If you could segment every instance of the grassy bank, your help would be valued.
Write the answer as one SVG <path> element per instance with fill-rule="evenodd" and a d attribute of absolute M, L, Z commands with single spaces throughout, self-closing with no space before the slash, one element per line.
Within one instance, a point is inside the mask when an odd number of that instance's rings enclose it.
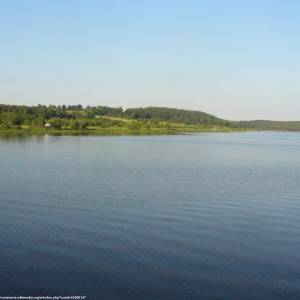
<path fill-rule="evenodd" d="M 110 127 L 102 128 L 94 126 L 88 127 L 84 129 L 76 129 L 76 130 L 69 128 L 56 129 L 54 128 L 42 128 L 26 126 L 3 128 L 0 127 L 0 135 L 16 134 L 39 135 L 103 135 L 158 135 L 181 134 L 188 133 L 211 132 L 228 132 L 235 131 L 239 130 L 226 127 L 212 127 L 184 125 L 179 125 L 177 124 L 172 126 L 166 127 L 156 127 L 150 128 L 140 127 L 136 128 L 120 127 Z"/>

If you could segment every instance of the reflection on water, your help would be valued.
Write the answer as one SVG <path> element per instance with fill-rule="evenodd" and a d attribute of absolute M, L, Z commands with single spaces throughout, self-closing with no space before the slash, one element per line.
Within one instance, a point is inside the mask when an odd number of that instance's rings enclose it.
<path fill-rule="evenodd" d="M 91 136 L 71 137 L 49 136 L 0 136 L 0 295 L 85 295 L 90 299 L 298 299 L 300 292 L 299 276 L 300 246 L 300 184 L 300 133 L 263 133 L 249 133 L 205 134 L 181 136 L 145 136 L 101 137 Z"/>
<path fill-rule="evenodd" d="M 63 132 L 55 131 L 51 132 L 51 131 L 45 134 L 45 132 L 37 132 L 39 131 L 32 133 L 33 132 L 20 131 L 10 132 L 0 131 L 0 139 L 5 140 L 27 139 L 36 138 L 41 138 L 41 139 L 45 136 L 85 136 L 92 135 L 92 132 L 76 131 L 70 131 L 66 133 L 62 131 Z"/>

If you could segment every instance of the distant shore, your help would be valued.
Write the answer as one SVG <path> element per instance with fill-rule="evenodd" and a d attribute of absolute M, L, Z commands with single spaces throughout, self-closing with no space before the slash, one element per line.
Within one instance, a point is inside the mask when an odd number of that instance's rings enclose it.
<path fill-rule="evenodd" d="M 135 130 L 124 127 L 109 127 L 107 128 L 90 128 L 76 130 L 72 129 L 67 129 L 25 128 L 7 128 L 9 129 L 0 128 L 0 136 L 3 135 L 70 135 L 74 136 L 79 135 L 167 135 L 186 134 L 190 133 L 213 132 L 224 132 L 245 131 L 245 129 L 219 128 L 190 127 L 190 128 L 183 127 L 171 128 L 140 128 Z"/>
<path fill-rule="evenodd" d="M 124 110 L 122 107 L 92 106 L 83 107 L 82 105 L 61 105 L 57 106 L 51 105 L 25 106 L 0 104 L 0 134 L 37 134 L 41 135 L 45 134 L 54 135 L 142 135 L 165 134 L 178 134 L 204 132 L 225 132 L 244 131 L 263 130 L 286 131 L 300 131 L 300 121 L 271 121 L 265 120 L 243 121 L 233 121 L 221 119 L 205 112 L 163 107 L 129 108 Z"/>

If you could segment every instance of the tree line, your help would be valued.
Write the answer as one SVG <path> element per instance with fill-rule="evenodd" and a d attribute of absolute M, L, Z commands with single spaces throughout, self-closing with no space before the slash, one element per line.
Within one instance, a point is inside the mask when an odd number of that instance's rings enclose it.
<path fill-rule="evenodd" d="M 75 129 L 83 129 L 89 126 L 98 126 L 102 127 L 117 126 L 123 126 L 124 122 L 120 119 L 131 119 L 143 122 L 155 124 L 160 121 L 178 123 L 190 125 L 225 126 L 230 126 L 229 122 L 203 112 L 171 108 L 161 107 L 131 108 L 125 110 L 121 107 L 95 106 L 90 106 L 84 107 L 81 105 L 41 105 L 33 106 L 0 104 L 0 123 L 1 127 L 9 128 L 11 126 L 18 126 L 25 125 L 39 127 L 43 127 L 48 123 L 55 128 L 69 127 Z M 116 117 L 116 119 L 102 118 L 100 116 Z"/>

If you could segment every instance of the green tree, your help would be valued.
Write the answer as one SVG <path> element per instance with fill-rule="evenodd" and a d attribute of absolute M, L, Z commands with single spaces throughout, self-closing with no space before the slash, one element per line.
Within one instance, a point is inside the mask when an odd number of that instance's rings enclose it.
<path fill-rule="evenodd" d="M 70 128 L 74 130 L 76 130 L 80 129 L 80 123 L 79 122 L 75 120 L 71 120 L 69 123 Z"/>

